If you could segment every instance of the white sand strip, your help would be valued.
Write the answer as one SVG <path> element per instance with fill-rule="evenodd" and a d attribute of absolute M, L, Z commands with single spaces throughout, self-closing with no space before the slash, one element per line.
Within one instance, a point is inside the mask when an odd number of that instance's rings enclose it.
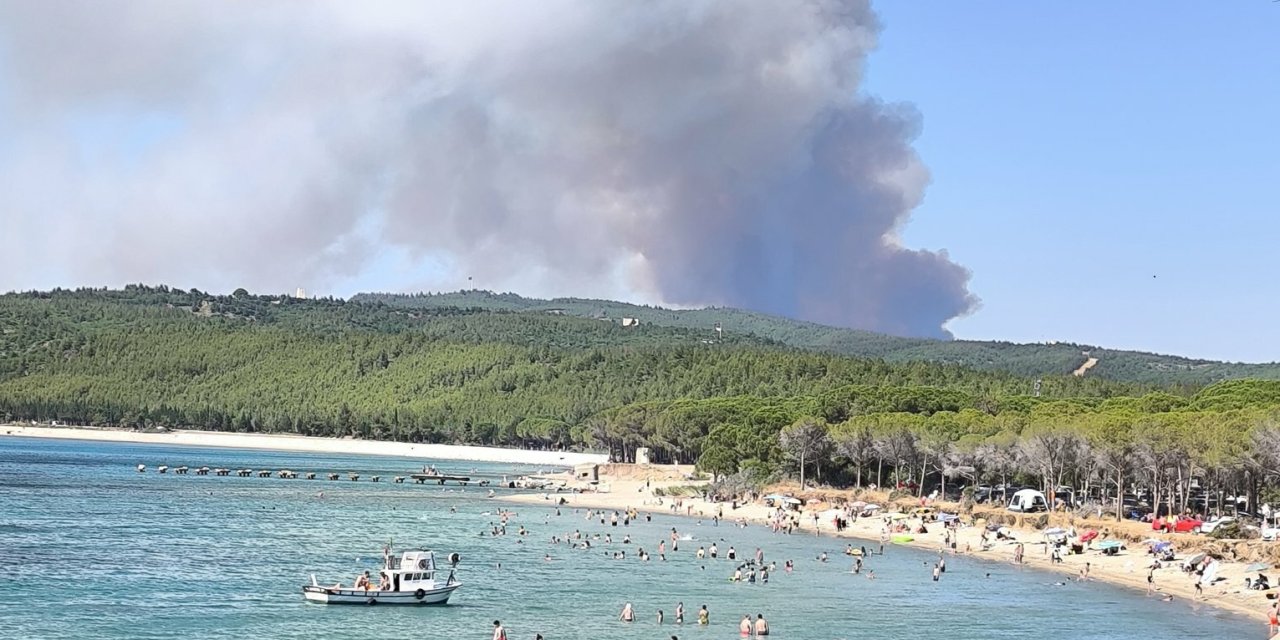
<path fill-rule="evenodd" d="M 3 424 L 0 428 L 0 437 L 11 436 L 121 442 L 140 444 L 160 444 L 366 455 L 394 456 L 414 458 L 509 463 L 542 466 L 568 466 L 585 463 L 604 463 L 608 456 L 601 454 L 513 449 L 491 447 L 433 444 L 421 444 L 381 441 L 312 437 L 284 434 L 258 434 L 200 431 L 174 430 L 163 433 L 144 433 L 126 430 L 102 428 L 42 427 Z"/>

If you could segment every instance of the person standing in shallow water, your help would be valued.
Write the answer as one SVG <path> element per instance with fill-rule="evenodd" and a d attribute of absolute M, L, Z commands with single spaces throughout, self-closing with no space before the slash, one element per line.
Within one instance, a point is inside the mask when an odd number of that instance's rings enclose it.
<path fill-rule="evenodd" d="M 706 605 L 704 603 L 700 609 L 698 613 L 698 624 L 704 626 L 709 624 L 709 612 Z"/>
<path fill-rule="evenodd" d="M 769 635 L 769 626 L 763 615 L 758 613 L 754 626 L 755 634 L 757 637 Z"/>
<path fill-rule="evenodd" d="M 493 624 L 494 626 L 492 640 L 507 640 L 507 635 L 505 629 L 501 624 L 499 620 L 494 620 Z"/>
<path fill-rule="evenodd" d="M 620 614 L 619 619 L 626 622 L 630 622 L 634 621 L 634 611 L 632 607 L 631 603 L 627 602 L 624 606 Z"/>
<path fill-rule="evenodd" d="M 740 636 L 747 637 L 751 635 L 753 628 L 750 615 L 744 615 L 739 625 Z"/>
<path fill-rule="evenodd" d="M 679 602 L 675 610 L 675 624 L 682 624 L 684 616 L 684 607 L 682 602 Z"/>

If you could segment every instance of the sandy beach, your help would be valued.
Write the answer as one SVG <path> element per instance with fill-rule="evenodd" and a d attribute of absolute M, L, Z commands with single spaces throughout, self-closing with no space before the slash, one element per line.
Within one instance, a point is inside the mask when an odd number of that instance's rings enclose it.
<path fill-rule="evenodd" d="M 756 525 L 768 525 L 774 510 L 760 502 L 742 505 L 734 510 L 729 503 L 716 503 L 684 496 L 682 510 L 672 512 L 673 499 L 654 496 L 656 489 L 692 484 L 688 481 L 672 479 L 675 474 L 658 467 L 634 467 L 621 476 L 600 475 L 600 492 L 516 494 L 502 499 L 521 504 L 549 505 L 563 496 L 570 508 L 592 508 L 622 511 L 631 507 L 639 511 L 709 518 L 723 510 L 725 521 L 743 521 Z M 1182 571 L 1180 559 L 1193 553 L 1201 536 L 1179 535 L 1162 537 L 1174 540 L 1179 550 L 1178 559 L 1155 571 L 1154 582 L 1158 592 L 1142 600 L 1134 600 L 1136 606 L 1167 607 L 1212 607 L 1260 621 L 1260 637 L 1264 636 L 1268 609 L 1272 602 L 1265 597 L 1268 592 L 1244 590 L 1243 583 L 1246 574 L 1244 563 L 1223 561 L 1218 575 L 1225 579 L 1204 588 L 1203 595 L 1196 595 L 1192 577 Z M 1063 574 L 1063 580 L 1076 579 L 1089 562 L 1089 579 L 1121 586 L 1145 593 L 1147 569 L 1152 560 L 1145 547 L 1132 544 L 1117 556 L 1106 556 L 1094 550 L 1080 555 L 1064 554 L 1062 564 L 1053 564 L 1042 534 L 1030 528 L 1015 529 L 1017 540 L 1025 543 L 1023 567 Z M 1016 543 L 1000 542 L 987 551 L 981 551 L 981 525 L 958 529 L 956 553 L 995 562 L 1012 563 Z M 862 540 L 871 549 L 878 545 L 885 526 L 882 517 L 853 520 L 845 531 L 837 533 L 830 518 L 818 520 L 818 534 Z M 937 552 L 943 549 L 944 527 L 935 523 L 907 545 Z M 815 535 L 812 513 L 828 510 L 827 505 L 817 505 L 817 510 L 805 510 L 800 518 L 801 530 L 794 535 Z M 1077 524 L 1081 531 L 1104 523 Z M 1165 603 L 1162 598 L 1172 595 L 1174 600 Z"/>
<path fill-rule="evenodd" d="M 0 443 L 3 437 L 27 437 L 120 442 L 140 444 L 158 444 L 267 450 L 388 456 L 430 459 L 526 464 L 546 467 L 605 462 L 608 456 L 600 454 L 513 449 L 491 447 L 409 443 L 312 437 L 283 434 L 257 434 L 180 430 L 152 433 L 105 428 L 41 427 L 11 424 L 0 426 Z"/>

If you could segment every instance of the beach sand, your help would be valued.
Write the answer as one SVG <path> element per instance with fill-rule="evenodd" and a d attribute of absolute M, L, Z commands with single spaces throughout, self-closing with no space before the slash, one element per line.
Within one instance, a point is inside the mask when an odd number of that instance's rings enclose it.
<path fill-rule="evenodd" d="M 697 517 L 709 519 L 722 509 L 727 522 L 745 521 L 757 525 L 768 525 L 774 510 L 759 502 L 731 508 L 730 503 L 714 503 L 691 497 L 683 497 L 684 510 L 671 511 L 672 498 L 658 498 L 653 490 L 696 483 L 678 479 L 686 470 L 673 473 L 670 467 L 635 467 L 631 465 L 611 465 L 607 469 L 616 470 L 631 467 L 620 475 L 602 474 L 599 482 L 600 492 L 517 494 L 500 498 L 506 501 L 532 505 L 550 505 L 563 496 L 569 508 L 589 508 L 621 511 L 632 507 L 638 511 Z M 1135 600 L 1135 605 L 1158 607 L 1180 606 L 1213 607 L 1260 621 L 1259 637 L 1264 637 L 1267 611 L 1271 604 L 1264 592 L 1244 590 L 1243 583 L 1246 575 L 1244 563 L 1222 561 L 1218 575 L 1225 579 L 1205 588 L 1202 596 L 1196 596 L 1192 576 L 1181 571 L 1181 558 L 1191 555 L 1185 549 L 1193 544 L 1181 534 L 1173 538 L 1184 545 L 1176 560 L 1155 571 L 1155 582 L 1158 592 L 1142 600 Z M 1032 529 L 1014 529 L 1017 539 L 1025 543 L 1024 566 L 1034 569 L 1062 573 L 1064 581 L 1078 577 L 1086 562 L 1090 564 L 1089 579 L 1130 588 L 1145 594 L 1147 569 L 1152 560 L 1145 547 L 1133 545 L 1116 556 L 1105 556 L 1095 550 L 1079 555 L 1064 555 L 1062 564 L 1053 564 L 1042 534 Z M 958 553 L 997 562 L 1012 563 L 1015 543 L 999 542 L 988 551 L 981 551 L 981 526 L 959 528 L 957 538 Z M 869 548 L 878 545 L 885 525 L 881 517 L 854 520 L 845 531 L 837 533 L 831 519 L 819 519 L 819 534 L 870 541 Z M 944 527 L 935 523 L 907 545 L 936 552 L 943 548 Z M 801 529 L 793 535 L 814 535 L 813 511 L 804 511 L 800 519 Z M 1170 602 L 1161 601 L 1167 594 L 1175 598 Z M 1082 532 L 1090 526 L 1078 524 L 1077 528 Z"/>
<path fill-rule="evenodd" d="M 180 430 L 151 433 L 105 428 L 40 427 L 11 424 L 0 426 L 0 441 L 7 436 L 121 442 L 141 444 L 159 444 L 268 450 L 389 456 L 430 459 L 492 462 L 564 467 L 585 463 L 603 463 L 608 457 L 603 454 L 510 449 L 492 447 L 405 443 L 397 442 L 312 437 L 283 434 L 257 434 Z"/>

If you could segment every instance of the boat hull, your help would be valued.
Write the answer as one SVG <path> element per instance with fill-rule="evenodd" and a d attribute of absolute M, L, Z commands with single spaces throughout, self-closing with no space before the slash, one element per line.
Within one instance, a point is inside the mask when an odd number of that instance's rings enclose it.
<path fill-rule="evenodd" d="M 304 597 L 309 601 L 324 604 L 377 605 L 381 604 L 404 605 L 444 605 L 455 590 L 462 584 L 454 583 L 446 586 L 429 589 L 421 589 L 413 591 L 390 591 L 338 589 L 312 585 L 303 586 Z"/>

